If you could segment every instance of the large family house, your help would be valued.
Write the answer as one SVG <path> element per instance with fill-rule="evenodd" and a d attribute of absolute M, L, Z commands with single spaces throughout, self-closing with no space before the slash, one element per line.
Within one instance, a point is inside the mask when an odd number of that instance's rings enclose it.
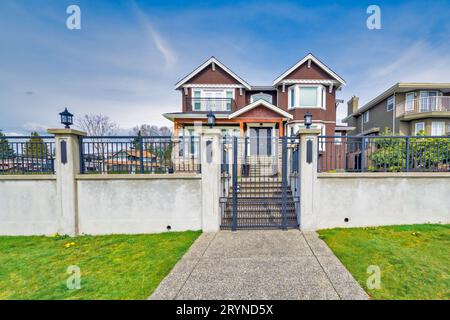
<path fill-rule="evenodd" d="M 190 137 L 196 135 L 195 126 L 207 124 L 207 114 L 212 111 L 216 119 L 215 127 L 220 129 L 224 135 L 231 136 L 250 137 L 251 145 L 249 149 L 250 154 L 271 155 L 271 137 L 277 137 L 293 135 L 303 126 L 305 113 L 310 112 L 313 117 L 313 127 L 321 129 L 323 135 L 331 135 L 340 134 L 349 128 L 336 125 L 336 109 L 339 102 L 336 98 L 336 92 L 346 83 L 341 77 L 312 54 L 308 54 L 303 58 L 276 78 L 271 85 L 252 86 L 213 56 L 183 78 L 175 85 L 175 89 L 180 91 L 181 99 L 181 112 L 164 113 L 165 117 L 173 122 L 175 135 L 181 137 Z"/>

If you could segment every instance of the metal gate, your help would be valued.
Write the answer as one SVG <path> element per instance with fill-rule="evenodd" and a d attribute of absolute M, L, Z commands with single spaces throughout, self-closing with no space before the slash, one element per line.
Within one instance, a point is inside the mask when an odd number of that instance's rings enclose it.
<path fill-rule="evenodd" d="M 264 134 L 255 134 L 245 138 L 234 137 L 230 138 L 224 137 L 222 141 L 222 163 L 221 228 L 234 230 L 241 229 L 251 229 L 278 228 L 285 229 L 298 227 L 299 187 L 298 165 L 299 161 L 299 142 L 297 138 L 284 137 L 280 138 L 274 138 Z"/>

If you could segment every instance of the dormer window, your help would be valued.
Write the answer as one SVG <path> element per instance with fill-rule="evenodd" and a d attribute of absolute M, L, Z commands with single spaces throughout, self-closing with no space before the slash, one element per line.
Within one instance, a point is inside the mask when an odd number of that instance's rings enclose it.
<path fill-rule="evenodd" d="M 289 109 L 297 108 L 319 108 L 326 109 L 326 88 L 321 85 L 294 85 L 289 88 L 288 93 Z"/>
<path fill-rule="evenodd" d="M 260 92 L 262 93 L 259 93 L 251 95 L 250 99 L 250 103 L 252 103 L 256 101 L 261 99 L 266 101 L 272 104 L 273 104 L 273 100 L 272 95 L 264 93 Z"/>

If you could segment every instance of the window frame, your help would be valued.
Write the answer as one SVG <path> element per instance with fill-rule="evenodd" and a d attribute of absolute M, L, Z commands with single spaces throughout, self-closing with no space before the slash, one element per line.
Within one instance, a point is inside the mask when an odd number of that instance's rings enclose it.
<path fill-rule="evenodd" d="M 425 131 L 425 122 L 416 122 L 414 125 L 414 136 L 418 136 L 417 135 L 419 132 L 420 131 L 422 130 Z M 422 129 L 420 130 L 417 130 L 417 125 L 420 125 L 418 124 L 422 125 Z"/>
<path fill-rule="evenodd" d="M 432 121 L 431 126 L 431 135 L 434 136 L 444 136 L 446 135 L 445 128 L 446 122 L 444 121 Z M 434 127 L 435 124 L 439 124 L 437 123 L 442 124 L 442 134 L 436 134 Z"/>
<path fill-rule="evenodd" d="M 370 120 L 370 115 L 369 111 L 371 110 L 368 110 L 364 112 L 363 115 L 363 123 L 368 123 Z M 366 117 L 366 113 L 367 115 L 367 120 Z"/>
<path fill-rule="evenodd" d="M 321 109 L 326 110 L 326 87 L 320 84 L 298 84 L 288 87 L 288 110 L 297 109 Z M 315 106 L 300 106 L 301 96 L 301 88 L 312 88 L 310 87 L 316 88 L 316 101 L 317 101 Z M 294 96 L 294 105 L 292 105 L 292 92 Z"/>
<path fill-rule="evenodd" d="M 252 103 L 256 101 L 258 101 L 253 98 L 253 97 L 258 95 L 261 96 L 261 95 L 267 97 L 271 98 L 270 99 L 270 101 L 263 99 L 265 101 L 271 104 L 273 104 L 273 96 L 267 93 L 261 92 L 258 93 L 255 93 L 251 95 L 250 96 L 250 103 Z"/>
<path fill-rule="evenodd" d="M 208 98 L 205 93 L 214 93 L 221 92 L 221 99 L 230 98 L 226 96 L 231 91 L 231 98 L 233 102 L 235 99 L 235 88 L 215 88 L 213 87 L 209 88 L 205 88 L 193 87 L 191 93 L 191 105 L 192 111 L 209 111 L 209 107 L 213 102 L 208 103 L 208 101 L 201 99 Z M 213 110 L 214 111 L 232 111 L 232 107 L 233 103 L 223 99 L 223 103 L 220 103 L 221 110 Z M 194 97 L 196 92 L 200 92 L 200 97 Z M 196 104 L 200 102 L 200 109 L 196 109 Z M 194 100 L 199 98 L 199 101 Z M 217 109 L 217 105 L 216 108 Z"/>
<path fill-rule="evenodd" d="M 405 95 L 405 111 L 414 111 L 415 108 L 414 103 L 415 96 L 415 92 L 414 91 L 412 92 L 407 92 Z M 411 103 L 411 108 L 408 108 L 408 97 L 409 97 L 412 96 Z"/>
<path fill-rule="evenodd" d="M 393 95 L 387 98 L 386 107 L 386 111 L 389 112 L 393 111 L 395 106 L 395 95 Z M 389 109 L 389 105 L 392 103 L 392 107 L 390 108 Z M 390 102 L 391 100 L 391 103 Z"/>

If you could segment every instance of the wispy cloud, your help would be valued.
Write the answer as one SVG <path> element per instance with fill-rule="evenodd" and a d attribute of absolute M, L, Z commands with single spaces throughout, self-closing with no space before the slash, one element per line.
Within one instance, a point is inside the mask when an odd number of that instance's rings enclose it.
<path fill-rule="evenodd" d="M 148 36 L 154 44 L 156 48 L 162 55 L 166 63 L 166 66 L 170 68 L 173 67 L 177 60 L 177 56 L 175 52 L 172 48 L 169 43 L 156 29 L 152 24 L 149 17 L 145 13 L 144 11 L 140 9 L 134 1 L 132 1 L 133 12 L 134 11 L 137 17 Z"/>

